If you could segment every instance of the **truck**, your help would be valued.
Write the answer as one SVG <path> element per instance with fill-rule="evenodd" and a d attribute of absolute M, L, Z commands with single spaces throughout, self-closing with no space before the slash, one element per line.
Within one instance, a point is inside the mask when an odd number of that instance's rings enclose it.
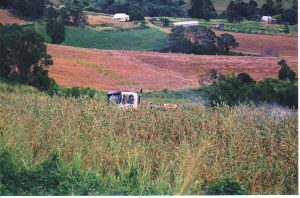
<path fill-rule="evenodd" d="M 174 104 L 166 104 L 151 102 L 147 102 L 142 100 L 142 94 L 143 90 L 141 88 L 140 93 L 127 91 L 109 91 L 107 94 L 107 100 L 108 104 L 115 104 L 119 106 L 120 108 L 125 109 L 131 108 L 136 109 L 140 107 L 162 108 L 171 109 L 176 109 L 178 105 Z"/>

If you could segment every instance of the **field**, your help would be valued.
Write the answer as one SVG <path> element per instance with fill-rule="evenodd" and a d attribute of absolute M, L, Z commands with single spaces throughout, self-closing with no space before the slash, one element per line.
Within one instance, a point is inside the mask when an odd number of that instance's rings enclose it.
<path fill-rule="evenodd" d="M 55 195 L 79 194 L 84 195 L 183 195 L 204 194 L 208 186 L 224 177 L 229 176 L 235 180 L 252 194 L 298 194 L 297 153 L 298 149 L 297 144 L 298 137 L 297 126 L 298 121 L 296 112 L 291 111 L 284 117 L 279 116 L 266 106 L 258 107 L 241 105 L 233 108 L 225 107 L 205 110 L 196 108 L 165 111 L 164 110 L 142 109 L 134 111 L 121 111 L 114 107 L 101 102 L 85 98 L 74 99 L 70 98 L 50 97 L 29 87 L 9 85 L 0 81 L 0 155 L 1 167 L 7 167 L 0 170 L 2 176 L 7 177 L 6 170 L 11 171 L 8 179 L 3 181 L 1 188 L 2 193 L 9 189 L 16 194 Z M 65 165 L 52 155 L 49 160 L 43 163 L 53 151 L 60 153 Z M 22 172 L 18 172 L 21 166 L 26 168 L 22 171 L 31 171 L 29 177 L 22 177 Z M 5 154 L 6 150 L 10 151 L 15 157 Z"/>
<path fill-rule="evenodd" d="M 274 35 L 296 36 L 297 36 L 298 32 L 298 25 L 294 25 L 294 26 L 289 25 L 290 31 L 290 33 L 285 33 L 284 30 L 284 25 L 280 24 L 268 24 L 254 21 L 250 21 L 246 20 L 240 23 L 230 23 L 225 19 L 212 19 L 208 21 L 191 18 L 180 18 L 166 17 L 170 20 L 171 24 L 171 25 L 175 22 L 190 21 L 198 21 L 201 26 L 209 27 L 214 27 L 215 24 L 220 24 L 220 23 L 225 25 L 224 29 L 221 31 L 235 32 L 253 34 Z M 166 31 L 166 32 L 170 32 L 171 28 L 163 28 L 159 28 L 162 29 Z M 151 17 L 147 17 L 148 21 Z"/>
<path fill-rule="evenodd" d="M 106 49 L 117 50 L 127 50 L 150 51 L 156 51 L 161 49 L 165 47 L 166 43 L 167 33 L 164 32 L 155 28 L 142 28 L 124 31 L 115 31 L 111 30 L 109 31 L 105 31 L 97 30 L 97 28 L 88 27 L 80 29 L 71 27 L 67 27 L 66 32 L 66 38 L 62 45 L 78 47 L 89 48 Z M 35 23 L 34 28 L 40 33 L 49 41 L 49 38 L 46 34 L 45 26 L 39 23 Z"/>
<path fill-rule="evenodd" d="M 246 72 L 258 80 L 273 76 L 277 76 L 279 68 L 277 63 L 281 58 L 285 58 L 293 70 L 297 71 L 297 56 L 275 57 L 241 56 L 204 56 L 166 53 L 128 51 L 99 50 L 95 49 L 87 49 L 54 45 L 48 45 L 48 51 L 53 57 L 55 65 L 50 67 L 50 76 L 54 78 L 61 86 L 68 86 L 91 87 L 103 90 L 118 89 L 123 89 L 138 90 L 142 88 L 147 90 L 178 89 L 197 87 L 199 78 L 205 76 L 210 68 L 215 68 L 224 74 L 232 72 Z"/>
<path fill-rule="evenodd" d="M 12 15 L 10 12 L 6 10 L 1 10 L 0 8 L 0 23 L 5 24 L 12 24 L 14 23 L 22 25 L 26 24 L 30 23 L 29 22 L 22 20 Z"/>

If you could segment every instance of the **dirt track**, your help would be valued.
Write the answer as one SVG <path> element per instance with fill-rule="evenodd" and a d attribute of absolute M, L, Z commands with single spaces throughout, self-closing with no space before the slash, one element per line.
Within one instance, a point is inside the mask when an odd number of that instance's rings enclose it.
<path fill-rule="evenodd" d="M 101 50 L 93 49 L 85 49 L 72 47 L 53 45 L 49 45 L 48 49 L 54 60 L 54 65 L 50 69 L 50 76 L 54 78 L 60 85 L 65 86 L 93 87 L 99 89 L 106 90 L 117 89 L 138 90 L 141 88 L 148 90 L 179 89 L 198 86 L 198 81 L 200 76 L 204 76 L 212 68 L 218 69 L 221 73 L 240 72 L 246 72 L 258 80 L 273 76 L 277 76 L 278 68 L 277 63 L 281 58 L 285 58 L 293 70 L 297 71 L 297 56 L 275 57 L 265 57 L 243 56 L 238 57 L 228 56 L 205 56 L 177 54 L 166 54 L 150 52 L 122 51 Z"/>

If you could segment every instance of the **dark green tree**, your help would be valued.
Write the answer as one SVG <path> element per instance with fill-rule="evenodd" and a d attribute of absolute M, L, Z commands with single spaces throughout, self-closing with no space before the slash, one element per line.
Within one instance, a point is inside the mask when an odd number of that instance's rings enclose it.
<path fill-rule="evenodd" d="M 192 44 L 185 36 L 185 28 L 183 27 L 174 27 L 176 28 L 172 28 L 171 32 L 169 35 L 168 42 L 169 44 L 168 51 L 178 53 L 192 53 Z"/>
<path fill-rule="evenodd" d="M 268 15 L 272 16 L 276 14 L 275 4 L 273 0 L 266 0 L 266 2 L 262 7 L 262 8 L 264 15 Z"/>
<path fill-rule="evenodd" d="M 39 18 L 44 15 L 44 13 L 46 6 L 46 1 L 44 0 L 14 0 L 12 7 L 22 15 L 29 18 L 35 19 Z"/>
<path fill-rule="evenodd" d="M 296 10 L 298 9 L 298 0 L 293 0 L 292 3 L 292 7 L 290 7 Z"/>
<path fill-rule="evenodd" d="M 278 14 L 282 13 L 284 9 L 284 5 L 282 0 L 275 0 L 275 7 L 274 5 L 277 14 Z"/>
<path fill-rule="evenodd" d="M 239 43 L 238 43 L 233 35 L 226 33 L 225 34 L 221 34 L 220 37 L 221 41 L 218 42 L 221 42 L 221 45 L 218 45 L 222 47 L 221 48 L 220 50 L 224 52 L 226 54 L 228 54 L 230 51 L 230 49 L 235 48 L 239 46 Z"/>
<path fill-rule="evenodd" d="M 85 14 L 83 12 L 83 8 L 88 5 L 86 1 L 74 0 L 61 0 L 65 7 L 60 11 L 64 13 L 65 14 L 61 14 L 63 18 L 63 20 L 68 20 L 68 23 L 73 25 L 76 26 L 80 26 L 82 27 L 86 25 L 87 23 L 87 18 Z"/>
<path fill-rule="evenodd" d="M 56 19 L 54 18 L 47 21 L 46 26 L 46 31 L 49 36 L 51 39 L 51 43 L 56 44 L 60 44 L 64 41 L 65 37 L 65 27 L 63 22 L 60 16 Z"/>
<path fill-rule="evenodd" d="M 130 15 L 130 21 L 145 21 L 145 19 L 141 12 L 137 11 L 132 11 L 128 14 Z"/>
<path fill-rule="evenodd" d="M 281 20 L 282 22 L 286 22 L 290 24 L 290 25 L 294 25 L 298 23 L 298 11 L 295 9 L 292 8 L 284 10 L 283 15 L 282 13 Z"/>
<path fill-rule="evenodd" d="M 13 0 L 0 0 L 0 9 L 1 7 L 6 9 L 11 7 L 13 2 Z"/>
<path fill-rule="evenodd" d="M 278 62 L 278 65 L 281 66 L 281 69 L 279 70 L 278 77 L 280 80 L 287 80 L 287 79 L 291 81 L 292 82 L 294 82 L 296 79 L 296 73 L 292 70 L 291 70 L 289 66 L 283 58 L 282 60 Z"/>
<path fill-rule="evenodd" d="M 22 27 L 17 25 L 0 25 L 0 51 L 1 49 L 0 58 L 0 73 L 1 77 L 8 79 L 17 81 L 26 84 L 35 86 L 42 90 L 47 89 L 53 81 L 48 77 L 48 66 L 53 64 L 51 56 L 47 54 L 46 46 L 44 43 L 44 38 L 31 29 Z"/>
<path fill-rule="evenodd" d="M 204 20 L 208 20 L 210 19 L 213 12 L 217 12 L 216 11 L 211 1 L 209 0 L 191 0 L 191 10 L 190 8 L 189 13 L 190 17 L 197 18 L 206 19 Z"/>

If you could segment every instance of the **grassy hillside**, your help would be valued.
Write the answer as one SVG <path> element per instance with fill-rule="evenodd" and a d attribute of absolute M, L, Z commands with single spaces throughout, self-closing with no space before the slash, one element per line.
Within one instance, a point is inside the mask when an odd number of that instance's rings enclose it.
<path fill-rule="evenodd" d="M 117 194 L 121 195 L 132 194 L 152 194 L 156 195 L 171 194 L 203 194 L 210 184 L 218 181 L 225 175 L 229 176 L 253 194 L 297 194 L 298 190 L 297 176 L 297 141 L 298 137 L 297 128 L 297 113 L 291 113 L 282 118 L 275 115 L 265 107 L 241 106 L 233 108 L 225 107 L 213 109 L 201 109 L 195 108 L 172 110 L 141 109 L 134 111 L 124 111 L 101 102 L 86 98 L 73 98 L 51 97 L 38 93 L 24 86 L 18 88 L 0 81 L 0 149 L 1 183 L 0 194 L 54 194 L 58 195 L 73 194 Z M 62 163 L 56 155 L 49 156 L 52 151 L 58 151 L 63 159 Z M 11 152 L 13 156 L 9 155 L 5 150 Z M 20 89 L 24 91 L 15 91 Z"/>
<path fill-rule="evenodd" d="M 80 29 L 79 28 L 67 27 L 66 32 L 66 38 L 62 45 L 87 48 L 107 49 L 118 50 L 127 50 L 150 51 L 156 51 L 161 49 L 165 47 L 166 43 L 167 33 L 164 32 L 155 28 L 149 28 L 135 29 L 127 31 L 98 31 L 97 29 L 88 27 Z M 46 33 L 45 29 L 45 25 L 38 23 L 35 24 L 35 29 L 45 37 L 49 42 L 49 38 Z"/>

